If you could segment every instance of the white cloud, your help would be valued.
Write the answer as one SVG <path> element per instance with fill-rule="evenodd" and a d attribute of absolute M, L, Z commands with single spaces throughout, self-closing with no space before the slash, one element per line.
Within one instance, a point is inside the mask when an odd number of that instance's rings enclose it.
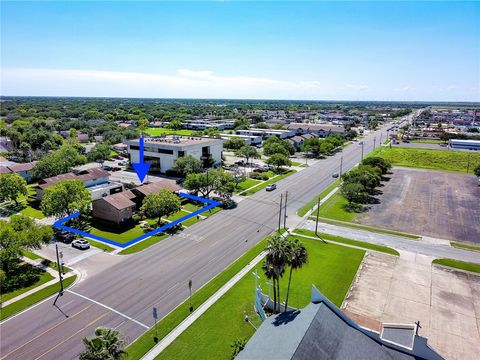
<path fill-rule="evenodd" d="M 2 94 L 14 95 L 85 96 L 154 97 L 228 98 L 259 98 L 282 99 L 318 99 L 326 96 L 328 89 L 318 81 L 288 81 L 257 77 L 239 76 L 227 76 L 217 75 L 211 71 L 195 71 L 188 69 L 181 69 L 174 75 L 126 72 L 87 70 L 63 69 L 27 69 L 12 68 L 2 70 Z"/>

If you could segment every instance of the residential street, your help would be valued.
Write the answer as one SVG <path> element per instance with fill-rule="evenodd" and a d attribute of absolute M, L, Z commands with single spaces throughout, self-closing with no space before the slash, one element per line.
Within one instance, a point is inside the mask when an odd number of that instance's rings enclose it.
<path fill-rule="evenodd" d="M 355 142 L 336 155 L 320 161 L 314 165 L 279 182 L 277 190 L 271 192 L 261 191 L 239 203 L 236 209 L 223 211 L 189 228 L 178 235 L 169 238 L 137 254 L 117 258 L 108 266 L 98 266 L 101 271 L 93 272 L 73 287 L 57 302 L 58 308 L 52 306 L 53 300 L 48 300 L 2 323 L 0 352 L 3 359 L 75 359 L 83 349 L 82 337 L 92 335 L 97 326 L 117 327 L 131 342 L 153 324 L 152 307 L 157 307 L 160 319 L 188 297 L 188 280 L 193 279 L 193 290 L 197 289 L 210 280 L 278 226 L 278 205 L 281 192 L 288 191 L 288 216 L 294 219 L 296 211 L 333 182 L 332 173 L 339 172 L 340 157 L 343 157 L 343 168 L 344 172 L 360 161 L 361 147 Z M 433 251 L 434 246 L 416 241 L 411 241 L 401 245 L 407 247 L 412 246 L 411 251 Z M 74 267 L 85 268 L 84 262 L 91 264 L 102 261 L 109 255 L 98 253 L 76 263 Z M 373 149 L 373 134 L 363 139 L 365 155 Z M 440 253 L 447 256 L 446 246 Z M 349 228 L 348 235 L 354 232 Z M 379 135 L 377 130 L 377 145 Z"/>

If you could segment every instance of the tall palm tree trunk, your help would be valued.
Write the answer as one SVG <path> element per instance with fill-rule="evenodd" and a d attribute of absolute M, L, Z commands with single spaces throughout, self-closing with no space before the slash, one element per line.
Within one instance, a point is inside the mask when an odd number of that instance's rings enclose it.
<path fill-rule="evenodd" d="M 286 297 L 285 306 L 284 312 L 286 312 L 288 307 L 288 302 L 290 287 L 292 275 L 293 267 L 290 267 L 289 279 L 288 284 Z"/>
<path fill-rule="evenodd" d="M 272 282 L 273 287 L 274 303 L 273 311 L 274 313 L 276 312 L 277 304 L 277 297 L 276 286 L 276 282 L 275 277 L 273 277 Z"/>

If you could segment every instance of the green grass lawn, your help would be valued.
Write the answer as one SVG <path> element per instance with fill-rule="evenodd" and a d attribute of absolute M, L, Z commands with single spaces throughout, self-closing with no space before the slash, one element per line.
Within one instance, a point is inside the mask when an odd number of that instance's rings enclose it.
<path fill-rule="evenodd" d="M 126 255 L 138 252 L 168 237 L 168 234 L 162 234 L 160 235 L 156 235 L 144 240 L 137 243 L 119 252 L 119 254 L 124 255 Z"/>
<path fill-rule="evenodd" d="M 190 136 L 194 133 L 193 132 L 192 130 L 174 130 L 163 128 L 148 128 L 146 131 L 149 135 L 154 136 L 158 136 L 163 134 L 168 135 L 177 135 Z"/>
<path fill-rule="evenodd" d="M 125 243 L 146 233 L 140 225 L 136 225 L 136 226 L 127 230 L 122 232 L 118 232 L 110 231 L 105 228 L 99 229 L 91 225 L 90 233 L 119 243 Z"/>
<path fill-rule="evenodd" d="M 344 207 L 349 203 L 338 191 L 333 195 L 324 203 L 320 207 L 319 216 L 328 218 L 342 221 L 351 222 L 355 220 L 357 213 L 348 211 Z M 311 215 L 316 217 L 316 211 Z"/>
<path fill-rule="evenodd" d="M 447 258 L 444 258 L 440 259 L 436 259 L 432 261 L 432 264 L 436 264 L 454 268 L 468 271 L 473 272 L 480 273 L 480 264 L 476 263 L 466 262 L 456 260 Z"/>
<path fill-rule="evenodd" d="M 461 243 L 459 242 L 455 242 L 451 241 L 450 244 L 453 247 L 467 249 L 467 250 L 480 251 L 480 246 L 473 245 Z"/>
<path fill-rule="evenodd" d="M 418 139 L 416 140 L 410 140 L 411 143 L 417 143 L 434 144 L 444 144 L 445 142 L 441 140 L 429 139 Z"/>
<path fill-rule="evenodd" d="M 240 195 L 248 196 L 253 194 L 263 189 L 268 185 L 274 183 L 275 183 L 291 175 L 296 172 L 295 170 L 291 170 L 272 178 L 249 190 L 240 193 Z"/>
<path fill-rule="evenodd" d="M 421 238 L 421 236 L 409 234 L 407 233 L 391 230 L 380 228 L 364 225 L 353 223 L 335 220 L 319 217 L 319 221 L 326 223 L 358 229 L 373 232 L 398 236 L 404 237 L 417 240 Z M 312 215 L 309 218 L 309 220 L 316 221 L 316 217 Z"/>
<path fill-rule="evenodd" d="M 57 263 L 54 261 L 52 261 L 32 252 L 24 250 L 22 255 L 32 260 L 42 260 L 42 264 L 46 265 L 47 266 L 56 271 L 58 271 Z M 67 273 L 71 271 L 71 269 L 64 265 L 63 264 L 63 269 L 64 273 Z"/>
<path fill-rule="evenodd" d="M 303 229 L 295 229 L 294 232 L 298 234 L 316 237 L 323 239 L 337 242 L 355 246 L 360 247 L 366 249 L 382 252 L 393 255 L 399 256 L 400 254 L 394 249 L 385 246 L 373 244 L 365 242 L 350 239 L 323 233 L 319 233 L 319 236 L 315 235 L 314 231 Z"/>
<path fill-rule="evenodd" d="M 376 149 L 370 156 L 379 156 L 391 162 L 395 166 L 411 167 L 465 173 L 467 170 L 467 164 L 470 156 L 470 172 L 472 172 L 475 165 L 480 164 L 480 153 L 463 151 L 421 149 L 415 148 L 408 148 L 396 147 L 392 148 L 386 147 Z"/>
<path fill-rule="evenodd" d="M 187 203 L 182 204 L 182 208 L 188 211 L 193 212 L 194 212 L 200 209 L 202 206 L 189 202 L 185 202 Z"/>
<path fill-rule="evenodd" d="M 5 307 L 0 310 L 0 320 L 3 320 L 47 298 L 52 295 L 58 293 L 60 289 L 60 284 L 56 283 L 38 291 L 34 293 L 27 297 L 17 301 Z M 64 288 L 66 288 L 72 284 L 76 278 L 76 274 L 64 280 Z"/>
<path fill-rule="evenodd" d="M 26 207 L 21 210 L 20 211 L 21 214 L 32 217 L 37 219 L 41 219 L 45 218 L 45 216 L 42 212 L 42 211 L 37 209 L 33 207 L 27 203 Z"/>
<path fill-rule="evenodd" d="M 40 276 L 39 280 L 35 283 L 30 286 L 19 289 L 9 292 L 0 294 L 0 301 L 3 302 L 9 300 L 26 292 L 47 282 L 55 278 L 52 275 L 47 272 L 43 272 Z"/>
<path fill-rule="evenodd" d="M 98 241 L 88 238 L 87 240 L 90 244 L 90 245 L 95 247 L 106 252 L 111 252 L 115 250 L 114 248 L 99 241 Z"/>
<path fill-rule="evenodd" d="M 237 339 L 251 337 L 256 330 L 243 319 L 247 313 L 251 320 L 258 325 L 260 321 L 253 309 L 253 302 L 254 278 L 250 272 L 242 279 L 156 358 L 159 359 L 191 359 L 194 348 L 195 358 L 210 359 L 230 359 L 232 342 Z M 308 264 L 293 273 L 289 302 L 291 306 L 302 308 L 310 303 L 312 283 L 338 306 L 340 306 L 353 280 L 364 255 L 364 251 L 343 247 L 305 238 L 301 238 L 307 249 L 309 256 Z M 260 263 L 257 268 L 263 292 L 268 293 L 267 279 L 263 276 Z M 281 297 L 283 302 L 285 296 L 288 279 L 288 270 L 281 280 Z"/>
<path fill-rule="evenodd" d="M 337 179 L 323 191 L 304 206 L 297 211 L 298 215 L 303 217 L 306 213 L 316 205 L 318 201 L 318 197 L 323 198 L 329 194 L 334 188 L 340 185 L 341 180 Z"/>
<path fill-rule="evenodd" d="M 198 290 L 194 288 L 194 292 L 192 296 L 192 304 L 194 308 L 197 308 L 224 285 L 229 280 L 266 248 L 266 240 L 263 240 L 249 250 L 226 269 Z M 189 302 L 187 299 L 178 306 L 158 323 L 158 337 L 160 340 L 177 326 L 190 314 L 189 306 Z M 149 350 L 155 345 L 154 338 L 155 334 L 155 330 L 153 327 L 128 346 L 127 350 L 128 354 L 127 359 L 139 359 Z"/>
<path fill-rule="evenodd" d="M 241 192 L 251 187 L 260 183 L 262 181 L 249 178 L 247 178 L 247 179 L 241 182 L 237 185 L 237 192 Z"/>

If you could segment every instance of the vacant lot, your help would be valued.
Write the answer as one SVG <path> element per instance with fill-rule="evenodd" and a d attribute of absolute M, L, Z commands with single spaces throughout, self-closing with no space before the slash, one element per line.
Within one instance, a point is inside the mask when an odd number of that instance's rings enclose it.
<path fill-rule="evenodd" d="M 473 176 L 469 175 L 412 169 L 394 168 L 390 181 L 384 182 L 385 186 L 379 189 L 384 193 L 378 196 L 380 203 L 372 205 L 369 211 L 358 216 L 357 220 L 362 224 L 435 237 L 480 243 L 480 189 L 477 179 Z"/>
<path fill-rule="evenodd" d="M 420 149 L 416 148 L 398 147 L 385 147 L 377 150 L 373 153 L 376 156 L 380 156 L 391 162 L 395 166 L 413 167 L 418 168 L 433 169 L 449 171 L 462 172 L 467 173 L 467 168 L 471 174 L 475 165 L 480 164 L 480 153 L 476 152 L 463 151 Z"/>

